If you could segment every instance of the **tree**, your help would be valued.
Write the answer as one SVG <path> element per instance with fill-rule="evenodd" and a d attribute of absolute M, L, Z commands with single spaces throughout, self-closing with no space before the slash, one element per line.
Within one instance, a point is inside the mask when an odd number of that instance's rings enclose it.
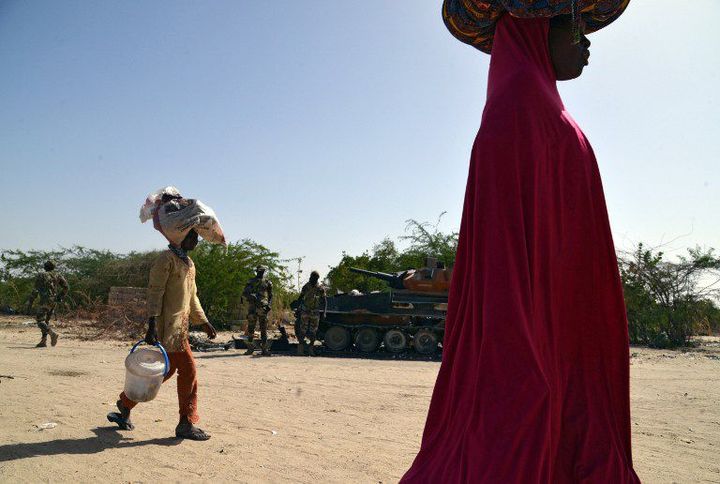
<path fill-rule="evenodd" d="M 718 309 L 715 303 L 718 299 L 720 279 L 720 258 L 716 257 L 712 249 L 690 249 L 687 256 L 680 256 L 676 262 L 665 261 L 663 252 L 645 248 L 642 243 L 634 251 L 620 256 L 619 262 L 627 309 L 631 342 L 656 347 L 676 347 L 688 345 L 692 335 L 702 328 L 710 329 L 717 325 Z"/>
<path fill-rule="evenodd" d="M 146 287 L 150 268 L 159 251 L 122 254 L 76 246 L 69 249 L 63 248 L 51 251 L 35 251 L 5 250 L 0 253 L 0 307 L 8 306 L 17 310 L 23 309 L 32 290 L 34 277 L 42 268 L 45 260 L 52 259 L 68 281 L 70 289 L 65 305 L 66 309 L 87 308 L 106 302 L 110 287 L 116 286 Z M 213 322 L 222 323 L 240 317 L 240 295 L 247 280 L 254 275 L 256 265 L 267 266 L 269 277 L 273 281 L 275 297 L 273 304 L 274 309 L 282 309 L 287 307 L 292 296 L 287 268 L 281 263 L 278 253 L 271 251 L 259 243 L 246 239 L 229 245 L 227 249 L 203 242 L 190 254 L 197 268 L 196 280 L 200 299 L 208 316 Z"/>
<path fill-rule="evenodd" d="M 153 252 L 121 254 L 75 246 L 49 251 L 36 251 L 7 250 L 0 252 L 0 304 L 20 309 L 24 306 L 32 289 L 34 276 L 43 269 L 43 262 L 52 259 L 68 281 L 71 289 L 64 306 L 72 308 L 105 301 L 111 286 L 145 286 L 150 265 L 157 254 Z"/>
<path fill-rule="evenodd" d="M 391 273 L 401 270 L 400 254 L 392 240 L 387 238 L 374 246 L 370 252 L 366 251 L 358 256 L 351 256 L 344 252 L 340 262 L 329 270 L 327 278 L 330 282 L 330 294 L 338 292 L 348 292 L 354 288 L 365 293 L 388 290 L 388 285 L 381 280 L 364 276 L 350 271 L 350 267 L 363 269 L 371 271 Z"/>
<path fill-rule="evenodd" d="M 238 319 L 241 308 L 241 294 L 247 281 L 255 275 L 255 268 L 259 265 L 266 266 L 268 276 L 273 284 L 273 310 L 286 309 L 293 294 L 291 287 L 291 277 L 286 266 L 281 261 L 278 253 L 271 251 L 261 244 L 248 239 L 232 243 L 226 248 L 202 241 L 191 255 L 197 269 L 196 278 L 199 298 L 209 318 L 220 323 Z"/>
<path fill-rule="evenodd" d="M 444 212 L 438 218 L 437 223 L 419 222 L 412 219 L 406 221 L 405 234 L 398 238 L 410 244 L 403 250 L 399 250 L 396 243 L 387 237 L 367 251 L 358 256 L 351 256 L 344 252 L 338 265 L 331 267 L 328 276 L 331 293 L 338 292 L 347 292 L 355 288 L 361 292 L 384 291 L 389 290 L 389 286 L 384 281 L 350 272 L 350 267 L 360 268 L 365 270 L 389 273 L 394 273 L 413 268 L 418 268 L 424 265 L 427 256 L 435 257 L 449 268 L 454 264 L 458 238 L 458 232 L 443 233 L 438 227 Z"/>
<path fill-rule="evenodd" d="M 419 264 L 423 264 L 426 256 L 433 256 L 448 267 L 454 266 L 459 236 L 458 232 L 453 232 L 445 233 L 439 230 L 439 225 L 446 212 L 442 212 L 434 225 L 428 222 L 419 222 L 413 219 L 407 220 L 405 230 L 406 234 L 399 238 L 411 244 L 403 254 L 405 264 L 414 262 L 413 267 L 419 267 Z"/>

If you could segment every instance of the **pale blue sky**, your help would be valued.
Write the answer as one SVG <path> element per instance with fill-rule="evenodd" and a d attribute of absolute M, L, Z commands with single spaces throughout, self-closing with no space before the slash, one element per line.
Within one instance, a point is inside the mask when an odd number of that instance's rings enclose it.
<path fill-rule="evenodd" d="M 288 257 L 307 256 L 306 268 L 324 270 L 339 259 L 342 249 L 356 254 L 388 235 L 399 235 L 407 218 L 431 220 L 445 210 L 444 229 L 459 226 L 469 153 L 483 107 L 489 57 L 452 39 L 440 19 L 440 0 L 367 0 L 360 2 L 330 0 L 222 1 L 44 1 L 0 0 L 0 201 L 4 210 L 0 248 L 49 248 L 74 244 L 124 251 L 164 247 L 163 238 L 148 225 L 141 225 L 136 214 L 147 193 L 168 183 L 216 208 L 229 240 L 251 237 Z M 560 84 L 565 103 L 592 142 L 602 171 L 613 230 L 619 249 L 639 240 L 655 244 L 685 235 L 670 246 L 677 249 L 696 244 L 720 248 L 720 54 L 720 2 L 716 0 L 632 0 L 626 14 L 605 30 L 592 35 L 592 62 L 580 80 Z"/>

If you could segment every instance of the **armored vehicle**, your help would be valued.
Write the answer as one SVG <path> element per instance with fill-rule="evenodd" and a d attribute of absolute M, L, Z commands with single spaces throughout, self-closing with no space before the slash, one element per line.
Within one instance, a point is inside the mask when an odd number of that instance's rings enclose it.
<path fill-rule="evenodd" d="M 352 268 L 351 271 L 386 281 L 391 289 L 387 292 L 375 292 L 363 294 L 356 290 L 327 297 L 327 316 L 321 321 L 318 335 L 328 349 L 335 351 L 345 350 L 352 345 L 361 352 L 374 352 L 382 345 L 387 352 L 401 353 L 411 346 L 420 354 L 434 354 L 442 340 L 446 315 L 451 272 L 434 259 L 428 258 L 426 267 L 390 274 Z"/>

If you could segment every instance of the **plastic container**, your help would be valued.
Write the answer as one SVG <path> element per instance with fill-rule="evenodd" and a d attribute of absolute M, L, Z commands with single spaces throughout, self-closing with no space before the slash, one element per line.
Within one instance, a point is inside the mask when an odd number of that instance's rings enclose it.
<path fill-rule="evenodd" d="M 135 402 L 145 402 L 153 400 L 157 395 L 166 375 L 169 370 L 169 360 L 166 352 L 160 343 L 154 344 L 160 351 L 149 348 L 136 349 L 144 341 L 139 341 L 132 348 L 125 360 L 126 374 L 124 392 L 129 399 Z"/>

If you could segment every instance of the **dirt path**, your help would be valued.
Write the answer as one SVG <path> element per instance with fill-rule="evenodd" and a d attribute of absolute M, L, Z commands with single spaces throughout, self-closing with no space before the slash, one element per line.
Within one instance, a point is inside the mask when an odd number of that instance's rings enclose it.
<path fill-rule="evenodd" d="M 155 401 L 139 406 L 133 416 L 137 429 L 130 433 L 115 432 L 105 419 L 123 385 L 123 360 L 129 345 L 112 342 L 85 342 L 64 338 L 56 348 L 34 349 L 38 331 L 30 326 L 0 325 L 0 460 L 0 481 L 104 481 L 211 480 L 257 482 L 396 482 L 410 464 L 417 450 L 439 362 L 396 361 L 278 356 L 268 359 L 245 357 L 239 352 L 196 354 L 200 378 L 200 408 L 203 427 L 214 436 L 208 443 L 179 442 L 172 438 L 177 417 L 174 381 L 166 384 Z M 634 448 L 636 467 L 644 482 L 720 482 L 720 349 L 708 346 L 709 353 L 672 353 L 633 348 L 632 383 Z M 52 422 L 58 426 L 43 431 L 37 427 Z"/>

